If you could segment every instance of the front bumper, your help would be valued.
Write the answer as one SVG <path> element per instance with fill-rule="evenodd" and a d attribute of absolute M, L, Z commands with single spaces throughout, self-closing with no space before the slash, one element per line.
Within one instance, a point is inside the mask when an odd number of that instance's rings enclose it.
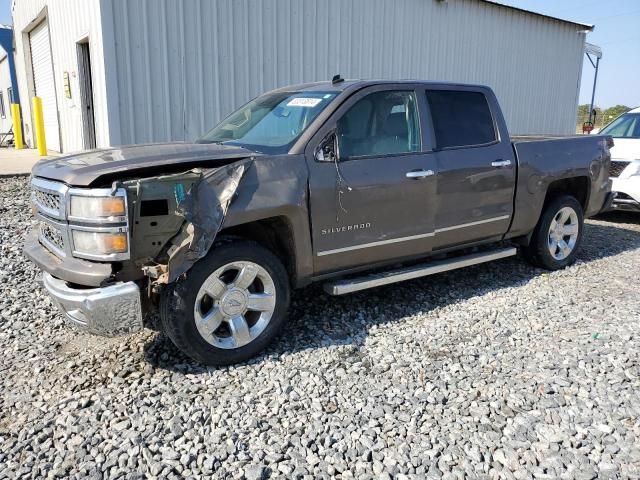
<path fill-rule="evenodd" d="M 143 329 L 143 320 L 141 296 L 140 290 L 137 284 L 133 282 L 120 283 L 100 288 L 72 288 L 64 281 L 56 278 L 44 271 L 43 278 L 44 286 L 69 322 L 80 329 L 96 335 L 111 337 L 130 334 Z"/>
<path fill-rule="evenodd" d="M 640 176 L 631 176 L 633 177 L 621 178 L 614 178 L 613 183 L 612 190 L 617 193 L 616 197 L 613 202 L 610 209 L 615 211 L 618 210 L 640 212 Z"/>

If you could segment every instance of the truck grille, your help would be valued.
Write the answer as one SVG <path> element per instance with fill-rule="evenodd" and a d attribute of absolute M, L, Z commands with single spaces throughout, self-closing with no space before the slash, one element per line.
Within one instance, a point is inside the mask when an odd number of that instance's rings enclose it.
<path fill-rule="evenodd" d="M 38 206 L 42 207 L 47 210 L 51 211 L 60 212 L 60 204 L 61 202 L 59 194 L 55 193 L 46 192 L 41 190 L 33 189 L 33 200 Z"/>
<path fill-rule="evenodd" d="M 31 201 L 36 211 L 36 215 L 39 220 L 39 239 L 41 244 L 58 257 L 65 257 L 70 248 L 66 239 L 68 238 L 65 207 L 66 201 L 67 186 L 59 182 L 54 182 L 42 179 L 36 177 L 31 179 Z"/>
<path fill-rule="evenodd" d="M 88 197 L 97 196 L 101 197 L 116 196 L 124 198 L 126 212 L 126 189 L 120 188 L 113 192 L 111 188 L 93 189 L 72 188 L 62 183 L 33 176 L 31 180 L 31 199 L 34 209 L 34 213 L 39 222 L 36 227 L 40 244 L 46 249 L 59 258 L 68 258 L 75 257 L 89 260 L 106 261 L 116 261 L 129 259 L 129 252 L 123 253 L 101 254 L 76 250 L 73 239 L 73 233 L 76 229 L 92 232 L 128 232 L 128 216 L 103 218 L 79 218 L 70 216 L 68 211 L 71 197 L 75 195 L 82 197 Z"/>
<path fill-rule="evenodd" d="M 609 173 L 610 177 L 614 177 L 615 178 L 620 176 L 620 175 L 626 168 L 629 164 L 629 162 L 625 161 L 611 161 L 611 163 Z"/>
<path fill-rule="evenodd" d="M 61 183 L 37 178 L 31 179 L 31 199 L 34 206 L 38 211 L 47 216 L 61 220 L 65 219 L 65 195 L 68 190 L 67 186 Z"/>
<path fill-rule="evenodd" d="M 40 221 L 40 239 L 57 254 L 64 256 L 65 246 L 64 236 L 61 231 L 51 225 L 51 224 Z"/>

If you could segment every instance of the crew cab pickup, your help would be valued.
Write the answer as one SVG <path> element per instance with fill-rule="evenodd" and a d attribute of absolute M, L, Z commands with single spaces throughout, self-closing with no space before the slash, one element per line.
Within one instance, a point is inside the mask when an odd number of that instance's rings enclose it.
<path fill-rule="evenodd" d="M 43 270 L 43 284 L 69 321 L 88 332 L 110 336 L 133 333 L 147 325 L 148 313 L 159 312 L 161 330 L 185 353 L 201 363 L 217 365 L 243 361 L 265 348 L 285 324 L 291 289 L 322 281 L 333 296 L 512 256 L 521 251 L 533 264 L 553 271 L 574 262 L 583 236 L 583 220 L 609 207 L 612 198 L 609 176 L 611 136 L 510 137 L 494 93 L 486 86 L 410 81 L 346 81 L 336 76 L 333 81 L 287 87 L 264 94 L 237 110 L 197 141 L 103 149 L 42 161 L 32 169 L 32 199 L 38 223 L 25 245 L 25 254 Z"/>

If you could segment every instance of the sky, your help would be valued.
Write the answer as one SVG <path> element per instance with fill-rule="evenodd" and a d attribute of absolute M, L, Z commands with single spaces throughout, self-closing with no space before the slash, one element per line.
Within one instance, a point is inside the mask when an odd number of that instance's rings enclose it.
<path fill-rule="evenodd" d="M 640 106 L 640 0 L 498 0 L 502 3 L 566 19 L 595 25 L 594 31 L 587 34 L 587 41 L 603 48 L 603 58 L 600 63 L 595 104 L 603 108 L 620 104 L 632 107 Z M 589 103 L 593 83 L 594 69 L 585 57 L 581 84 L 580 103 Z M 0 23 L 11 24 L 10 0 L 0 0 Z"/>

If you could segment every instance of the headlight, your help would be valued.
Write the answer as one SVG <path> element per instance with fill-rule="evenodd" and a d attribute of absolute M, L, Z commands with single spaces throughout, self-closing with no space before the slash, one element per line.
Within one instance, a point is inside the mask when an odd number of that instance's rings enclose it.
<path fill-rule="evenodd" d="M 112 232 L 92 231 L 76 230 L 72 230 L 74 250 L 75 255 L 87 258 L 97 258 L 109 255 L 126 254 L 128 251 L 128 236 L 127 232 Z"/>
<path fill-rule="evenodd" d="M 121 196 L 104 196 L 106 197 L 97 196 L 93 197 L 72 195 L 70 202 L 70 216 L 75 218 L 96 220 L 100 219 L 104 219 L 112 217 L 122 217 L 126 215 L 126 209 L 125 198 Z"/>

